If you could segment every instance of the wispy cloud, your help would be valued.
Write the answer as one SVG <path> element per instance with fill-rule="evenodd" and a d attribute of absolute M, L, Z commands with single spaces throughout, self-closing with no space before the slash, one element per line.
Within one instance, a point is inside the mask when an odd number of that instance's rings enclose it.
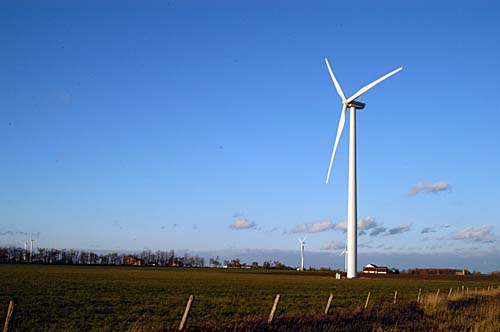
<path fill-rule="evenodd" d="M 483 226 L 476 228 L 470 227 L 472 228 L 467 228 L 463 230 L 452 233 L 451 237 L 456 240 L 467 240 L 475 242 L 490 243 L 495 241 L 496 237 L 492 234 L 493 226 Z"/>
<path fill-rule="evenodd" d="M 425 227 L 421 230 L 421 234 L 435 233 L 436 232 L 440 229 L 450 228 L 452 226 L 448 224 L 446 224 L 444 225 L 435 226 Z"/>
<path fill-rule="evenodd" d="M 373 228 L 369 235 L 372 236 L 376 236 L 380 234 L 385 232 L 388 229 L 385 227 L 380 226 L 380 227 Z"/>
<path fill-rule="evenodd" d="M 331 242 L 323 243 L 320 248 L 322 250 L 337 250 L 344 249 L 345 247 L 345 243 L 338 241 L 335 241 Z"/>
<path fill-rule="evenodd" d="M 239 220 L 235 220 L 229 227 L 230 229 L 234 230 L 251 229 L 256 227 L 256 223 L 253 221 L 246 219 L 237 219 Z"/>
<path fill-rule="evenodd" d="M 416 185 L 412 187 L 409 194 L 412 196 L 416 195 L 419 193 L 434 193 L 436 194 L 440 192 L 447 191 L 450 189 L 450 185 L 446 182 L 445 181 L 433 182 L 435 183 L 423 181 L 416 184 Z"/>
<path fill-rule="evenodd" d="M 331 221 L 327 220 L 326 221 L 316 222 L 317 223 L 302 224 L 295 226 L 293 230 L 292 229 L 292 233 L 316 233 L 334 229 L 336 225 Z"/>
<path fill-rule="evenodd" d="M 380 249 L 384 247 L 384 243 L 378 244 L 372 242 L 368 242 L 366 243 L 360 244 L 357 246 L 361 248 L 376 249 Z"/>
<path fill-rule="evenodd" d="M 393 235 L 400 234 L 406 232 L 407 232 L 411 229 L 411 225 L 409 224 L 405 224 L 389 229 L 385 235 Z"/>
<path fill-rule="evenodd" d="M 421 230 L 421 234 L 425 234 L 437 232 L 436 227 L 426 227 Z"/>

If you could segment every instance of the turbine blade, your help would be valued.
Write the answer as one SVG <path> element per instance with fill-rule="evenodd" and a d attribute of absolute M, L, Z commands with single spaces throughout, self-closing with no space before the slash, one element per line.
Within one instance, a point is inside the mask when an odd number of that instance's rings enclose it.
<path fill-rule="evenodd" d="M 328 184 L 329 183 L 330 175 L 335 155 L 341 135 L 344 127 L 345 121 L 346 107 L 348 107 L 344 104 L 341 112 L 341 116 L 339 122 L 336 138 L 334 146 L 331 157 L 330 163 L 326 180 L 326 184 Z"/>
<path fill-rule="evenodd" d="M 333 72 L 331 68 L 327 58 L 325 58 L 325 61 L 327 66 L 332 80 L 338 93 L 342 100 L 343 101 L 347 100 L 346 99 L 345 95 L 342 89 Z"/>
<path fill-rule="evenodd" d="M 346 102 L 343 103 L 348 104 L 356 99 L 381 82 L 397 73 L 403 69 L 404 68 L 400 67 L 383 76 L 369 84 L 363 87 L 359 90 L 352 96 L 345 101 Z"/>

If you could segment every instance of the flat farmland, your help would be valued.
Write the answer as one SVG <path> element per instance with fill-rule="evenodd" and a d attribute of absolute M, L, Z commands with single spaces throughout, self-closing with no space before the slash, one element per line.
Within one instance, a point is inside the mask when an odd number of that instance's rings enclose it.
<path fill-rule="evenodd" d="M 269 314 L 275 295 L 279 293 L 282 297 L 276 315 L 281 316 L 322 312 L 330 293 L 334 294 L 332 308 L 361 306 L 370 290 L 370 304 L 374 306 L 392 302 L 394 290 L 398 290 L 398 301 L 415 300 L 421 287 L 424 294 L 435 293 L 438 289 L 447 293 L 450 288 L 467 287 L 471 290 L 500 285 L 500 280 L 472 277 L 428 279 L 394 278 L 362 278 L 354 280 L 336 280 L 333 274 L 321 272 L 311 272 L 193 268 L 151 268 L 84 266 L 14 265 L 0 265 L 0 317 L 5 317 L 9 300 L 14 298 L 16 305 L 13 324 L 16 331 L 128 331 L 137 325 L 155 327 L 178 325 L 190 293 L 196 296 L 189 318 L 189 323 L 200 322 L 265 317 Z"/>

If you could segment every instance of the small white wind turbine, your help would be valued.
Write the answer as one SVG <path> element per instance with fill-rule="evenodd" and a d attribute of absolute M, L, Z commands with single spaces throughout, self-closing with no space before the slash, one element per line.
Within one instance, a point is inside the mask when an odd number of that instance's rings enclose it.
<path fill-rule="evenodd" d="M 33 243 L 35 240 L 30 237 L 30 253 L 29 262 L 32 262 L 33 252 Z"/>
<path fill-rule="evenodd" d="M 357 214 L 356 153 L 356 110 L 360 110 L 364 108 L 365 104 L 355 100 L 375 86 L 386 79 L 402 70 L 402 66 L 396 69 L 360 89 L 350 97 L 346 98 L 344 93 L 331 68 L 327 58 L 324 58 L 333 83 L 338 93 L 342 100 L 343 105 L 335 141 L 327 174 L 326 183 L 328 183 L 335 155 L 345 122 L 345 116 L 347 108 L 350 107 L 349 160 L 348 214 L 347 229 L 347 236 L 348 240 L 347 245 L 347 258 L 348 262 L 347 267 L 347 278 L 355 278 L 357 275 Z"/>
<path fill-rule="evenodd" d="M 304 271 L 304 255 L 305 241 L 307 237 L 307 235 L 302 239 L 299 238 L 299 241 L 301 245 L 301 266 L 300 270 L 303 271 Z"/>
<path fill-rule="evenodd" d="M 345 260 L 344 268 L 344 272 L 347 272 L 347 251 L 348 253 L 347 248 L 347 242 L 345 245 L 345 249 L 338 255 L 340 256 L 344 256 L 344 262 Z"/>
<path fill-rule="evenodd" d="M 27 240 L 25 240 L 24 245 L 23 260 L 25 263 L 27 259 Z"/>

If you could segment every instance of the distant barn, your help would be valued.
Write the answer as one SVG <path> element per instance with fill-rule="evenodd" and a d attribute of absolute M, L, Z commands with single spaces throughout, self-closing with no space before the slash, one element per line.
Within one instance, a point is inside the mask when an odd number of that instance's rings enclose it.
<path fill-rule="evenodd" d="M 372 274 L 388 274 L 389 272 L 389 271 L 388 267 L 380 267 L 374 264 L 368 264 L 363 267 L 363 273 Z"/>

